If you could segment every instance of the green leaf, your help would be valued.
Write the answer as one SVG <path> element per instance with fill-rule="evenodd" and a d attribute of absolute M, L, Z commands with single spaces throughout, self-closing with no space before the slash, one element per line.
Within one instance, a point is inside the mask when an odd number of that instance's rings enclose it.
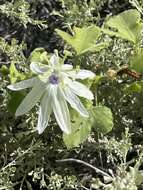
<path fill-rule="evenodd" d="M 26 75 L 24 75 L 24 74 L 19 72 L 16 68 L 14 63 L 12 62 L 9 69 L 10 75 L 10 79 L 11 83 L 14 83 L 18 81 L 26 79 Z"/>
<path fill-rule="evenodd" d="M 111 110 L 108 107 L 104 106 L 98 106 L 96 107 L 92 107 L 92 110 L 88 111 L 90 112 L 90 117 L 87 119 L 84 118 L 79 115 L 76 114 L 78 113 L 71 114 L 72 116 L 72 120 L 71 127 L 72 125 L 72 130 L 71 134 L 67 135 L 68 134 L 63 134 L 63 138 L 64 142 L 68 149 L 79 146 L 82 143 L 87 139 L 91 131 L 91 129 L 92 127 L 96 129 L 96 131 L 100 132 L 104 134 L 105 134 L 111 131 L 113 127 L 113 118 Z"/>
<path fill-rule="evenodd" d="M 104 43 L 96 44 L 96 42 L 99 37 L 101 33 L 101 30 L 96 26 L 92 25 L 92 26 L 80 28 L 76 27 L 74 29 L 74 34 L 73 36 L 61 30 L 57 29 L 56 30 L 57 34 L 59 35 L 69 44 L 76 50 L 77 55 L 85 53 L 89 51 L 93 52 L 95 51 L 99 51 L 107 46 L 107 43 Z"/>
<path fill-rule="evenodd" d="M 34 49 L 34 51 L 30 54 L 29 61 L 31 62 L 35 62 L 45 64 L 49 64 L 50 56 L 44 48 L 38 48 Z"/>
<path fill-rule="evenodd" d="M 91 116 L 90 120 L 92 124 L 92 127 L 96 129 L 96 131 L 101 133 L 105 134 L 111 131 L 113 127 L 113 116 L 111 111 L 110 108 L 109 108 L 105 106 L 96 106 L 98 107 L 93 107 L 92 111 L 91 112 L 92 118 Z"/>
<path fill-rule="evenodd" d="M 142 74 L 143 74 L 143 51 L 142 49 L 139 53 L 134 55 L 131 59 L 130 64 L 130 68 Z"/>
<path fill-rule="evenodd" d="M 3 76 L 7 76 L 9 74 L 9 70 L 7 66 L 3 65 L 2 66 L 0 69 L 0 72 Z"/>
<path fill-rule="evenodd" d="M 143 89 L 143 83 L 141 82 L 135 82 L 129 85 L 124 88 L 124 92 L 127 94 L 136 93 L 140 93 Z"/>
<path fill-rule="evenodd" d="M 112 36 L 113 35 L 114 37 L 114 35 L 121 38 L 125 39 L 134 43 L 138 43 L 141 36 L 141 34 L 143 27 L 143 23 L 141 21 L 141 17 L 140 13 L 136 10 L 135 9 L 131 9 L 126 11 L 125 11 L 122 13 L 109 19 L 106 24 L 107 25 L 107 29 L 103 29 L 103 33 L 104 32 Z M 108 29 L 111 28 L 118 31 L 112 31 Z"/>
<path fill-rule="evenodd" d="M 64 132 L 63 137 L 64 142 L 68 149 L 73 148 L 78 146 L 85 141 L 88 137 L 91 131 L 91 126 L 89 122 L 88 123 L 88 119 L 86 119 L 77 114 L 77 111 L 72 118 L 72 121 L 71 126 L 72 130 L 71 134 L 66 135 Z"/>
<path fill-rule="evenodd" d="M 26 94 L 27 93 L 20 91 L 22 92 L 16 92 L 10 91 L 9 94 L 8 105 L 7 103 L 8 111 L 11 112 L 12 114 L 16 114 L 15 113 L 19 105 L 22 101 L 24 98 Z"/>

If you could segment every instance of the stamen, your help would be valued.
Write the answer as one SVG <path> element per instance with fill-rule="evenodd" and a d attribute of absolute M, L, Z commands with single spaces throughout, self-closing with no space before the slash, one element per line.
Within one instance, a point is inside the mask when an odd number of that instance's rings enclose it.
<path fill-rule="evenodd" d="M 57 75 L 53 74 L 49 77 L 49 82 L 52 84 L 58 84 L 59 83 L 59 79 Z"/>

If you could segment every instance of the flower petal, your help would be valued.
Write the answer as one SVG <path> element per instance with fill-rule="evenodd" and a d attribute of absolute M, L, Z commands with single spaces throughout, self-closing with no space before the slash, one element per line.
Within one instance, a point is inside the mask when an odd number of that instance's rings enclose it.
<path fill-rule="evenodd" d="M 38 121 L 37 129 L 39 134 L 42 134 L 46 127 L 47 127 L 50 116 L 52 112 L 52 100 L 50 88 L 47 88 L 46 92 L 45 92 L 44 96 L 43 96 L 41 101 L 39 114 Z"/>
<path fill-rule="evenodd" d="M 54 54 L 53 54 L 50 59 L 49 64 L 50 66 L 54 66 L 58 65 L 59 61 L 59 59 L 58 55 Z"/>
<path fill-rule="evenodd" d="M 22 115 L 26 113 L 33 108 L 38 101 L 41 97 L 44 92 L 44 91 L 46 87 L 46 85 L 40 81 L 37 82 L 37 83 L 32 89 L 29 93 L 24 99 L 16 111 L 16 114 L 14 115 L 18 116 Z"/>
<path fill-rule="evenodd" d="M 85 69 L 81 70 L 78 71 L 74 70 L 68 72 L 68 76 L 75 79 L 79 79 L 83 80 L 89 78 L 91 79 L 95 77 L 95 74 L 92 72 L 88 70 L 83 70 Z"/>
<path fill-rule="evenodd" d="M 37 82 L 38 81 L 37 77 L 36 77 L 26 80 L 13 84 L 7 86 L 8 89 L 15 91 L 23 90 L 24 89 L 33 87 Z"/>
<path fill-rule="evenodd" d="M 61 67 L 61 69 L 62 71 L 71 70 L 73 69 L 73 66 L 69 64 L 63 64 Z"/>
<path fill-rule="evenodd" d="M 37 63 L 36 62 L 32 62 L 30 65 L 30 68 L 33 73 L 37 74 L 41 74 L 45 72 L 49 69 L 49 66 L 47 65 L 41 65 L 41 66 Z"/>
<path fill-rule="evenodd" d="M 84 85 L 82 83 L 75 81 L 72 81 L 68 82 L 68 84 L 69 88 L 70 87 L 73 92 L 73 93 L 77 95 L 85 98 L 90 100 L 94 99 L 93 93 Z"/>
<path fill-rule="evenodd" d="M 67 104 L 63 96 L 60 91 L 59 87 L 55 85 L 53 85 L 53 90 L 52 94 L 53 100 L 53 111 L 57 122 L 62 131 L 68 134 L 71 132 L 70 117 L 70 116 Z"/>
<path fill-rule="evenodd" d="M 89 114 L 86 109 L 81 102 L 77 96 L 68 88 L 67 88 L 63 90 L 64 96 L 67 101 L 68 101 L 72 108 L 78 111 L 81 115 L 85 117 L 89 117 Z"/>
<path fill-rule="evenodd" d="M 74 78 L 79 79 L 85 80 L 83 79 L 91 78 L 91 79 L 95 77 L 95 74 L 92 72 L 88 70 L 80 70 L 76 75 L 76 77 Z"/>

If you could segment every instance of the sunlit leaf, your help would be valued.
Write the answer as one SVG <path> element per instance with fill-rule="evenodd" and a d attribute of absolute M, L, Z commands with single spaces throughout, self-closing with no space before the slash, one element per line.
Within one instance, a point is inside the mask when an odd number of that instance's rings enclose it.
<path fill-rule="evenodd" d="M 92 114 L 91 121 L 93 129 L 94 127 L 95 129 L 95 130 L 104 134 L 105 134 L 111 131 L 113 127 L 113 116 L 111 111 L 110 108 L 109 108 L 105 106 L 97 106 L 93 108 L 91 112 Z"/>
<path fill-rule="evenodd" d="M 68 149 L 79 146 L 82 143 L 87 139 L 91 131 L 91 126 L 89 122 L 88 123 L 88 119 L 86 119 L 77 114 L 76 113 L 72 119 L 71 126 L 72 130 L 71 134 L 63 134 L 63 138 L 64 142 Z"/>
<path fill-rule="evenodd" d="M 140 93 L 143 89 L 143 83 L 141 82 L 135 82 L 129 85 L 124 88 L 124 92 L 127 94 L 136 93 Z"/>
<path fill-rule="evenodd" d="M 119 37 L 125 39 L 134 43 L 137 43 L 139 40 L 141 36 L 141 33 L 143 29 L 143 23 L 141 21 L 141 17 L 140 13 L 136 10 L 135 9 L 131 9 L 126 11 L 125 11 L 116 16 L 110 18 L 106 23 L 107 28 L 102 30 L 104 31 L 103 32 L 107 33 L 107 34 Z M 113 31 L 108 28 L 112 28 L 115 30 Z M 118 31 L 115 31 L 116 30 Z"/>
<path fill-rule="evenodd" d="M 42 62 L 43 60 L 43 56 L 46 56 L 47 55 L 47 53 L 44 48 L 37 48 L 31 53 L 29 58 L 30 62 Z M 46 52 L 46 55 L 45 54 Z"/>
<path fill-rule="evenodd" d="M 132 69 L 142 74 L 143 74 L 143 51 L 140 52 L 132 57 L 130 63 L 130 65 L 131 69 Z"/>
<path fill-rule="evenodd" d="M 57 33 L 69 44 L 75 49 L 77 54 L 80 54 L 85 53 L 89 51 L 93 52 L 95 51 L 99 51 L 107 46 L 107 44 L 105 43 L 96 44 L 99 37 L 101 33 L 100 29 L 98 27 L 94 26 L 88 26 L 90 27 L 85 27 L 81 28 L 75 27 L 74 30 L 74 34 L 73 36 L 61 30 L 57 29 L 56 30 Z"/>
<path fill-rule="evenodd" d="M 10 79 L 11 83 L 14 83 L 21 80 L 24 80 L 26 77 L 24 74 L 19 72 L 16 68 L 14 63 L 12 62 L 9 69 L 10 73 Z"/>

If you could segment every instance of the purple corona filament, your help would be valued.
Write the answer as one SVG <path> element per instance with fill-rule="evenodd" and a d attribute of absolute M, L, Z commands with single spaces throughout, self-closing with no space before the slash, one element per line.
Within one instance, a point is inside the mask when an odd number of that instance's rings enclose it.
<path fill-rule="evenodd" d="M 53 74 L 49 77 L 49 82 L 52 84 L 58 84 L 59 83 L 59 79 L 57 75 Z"/>

